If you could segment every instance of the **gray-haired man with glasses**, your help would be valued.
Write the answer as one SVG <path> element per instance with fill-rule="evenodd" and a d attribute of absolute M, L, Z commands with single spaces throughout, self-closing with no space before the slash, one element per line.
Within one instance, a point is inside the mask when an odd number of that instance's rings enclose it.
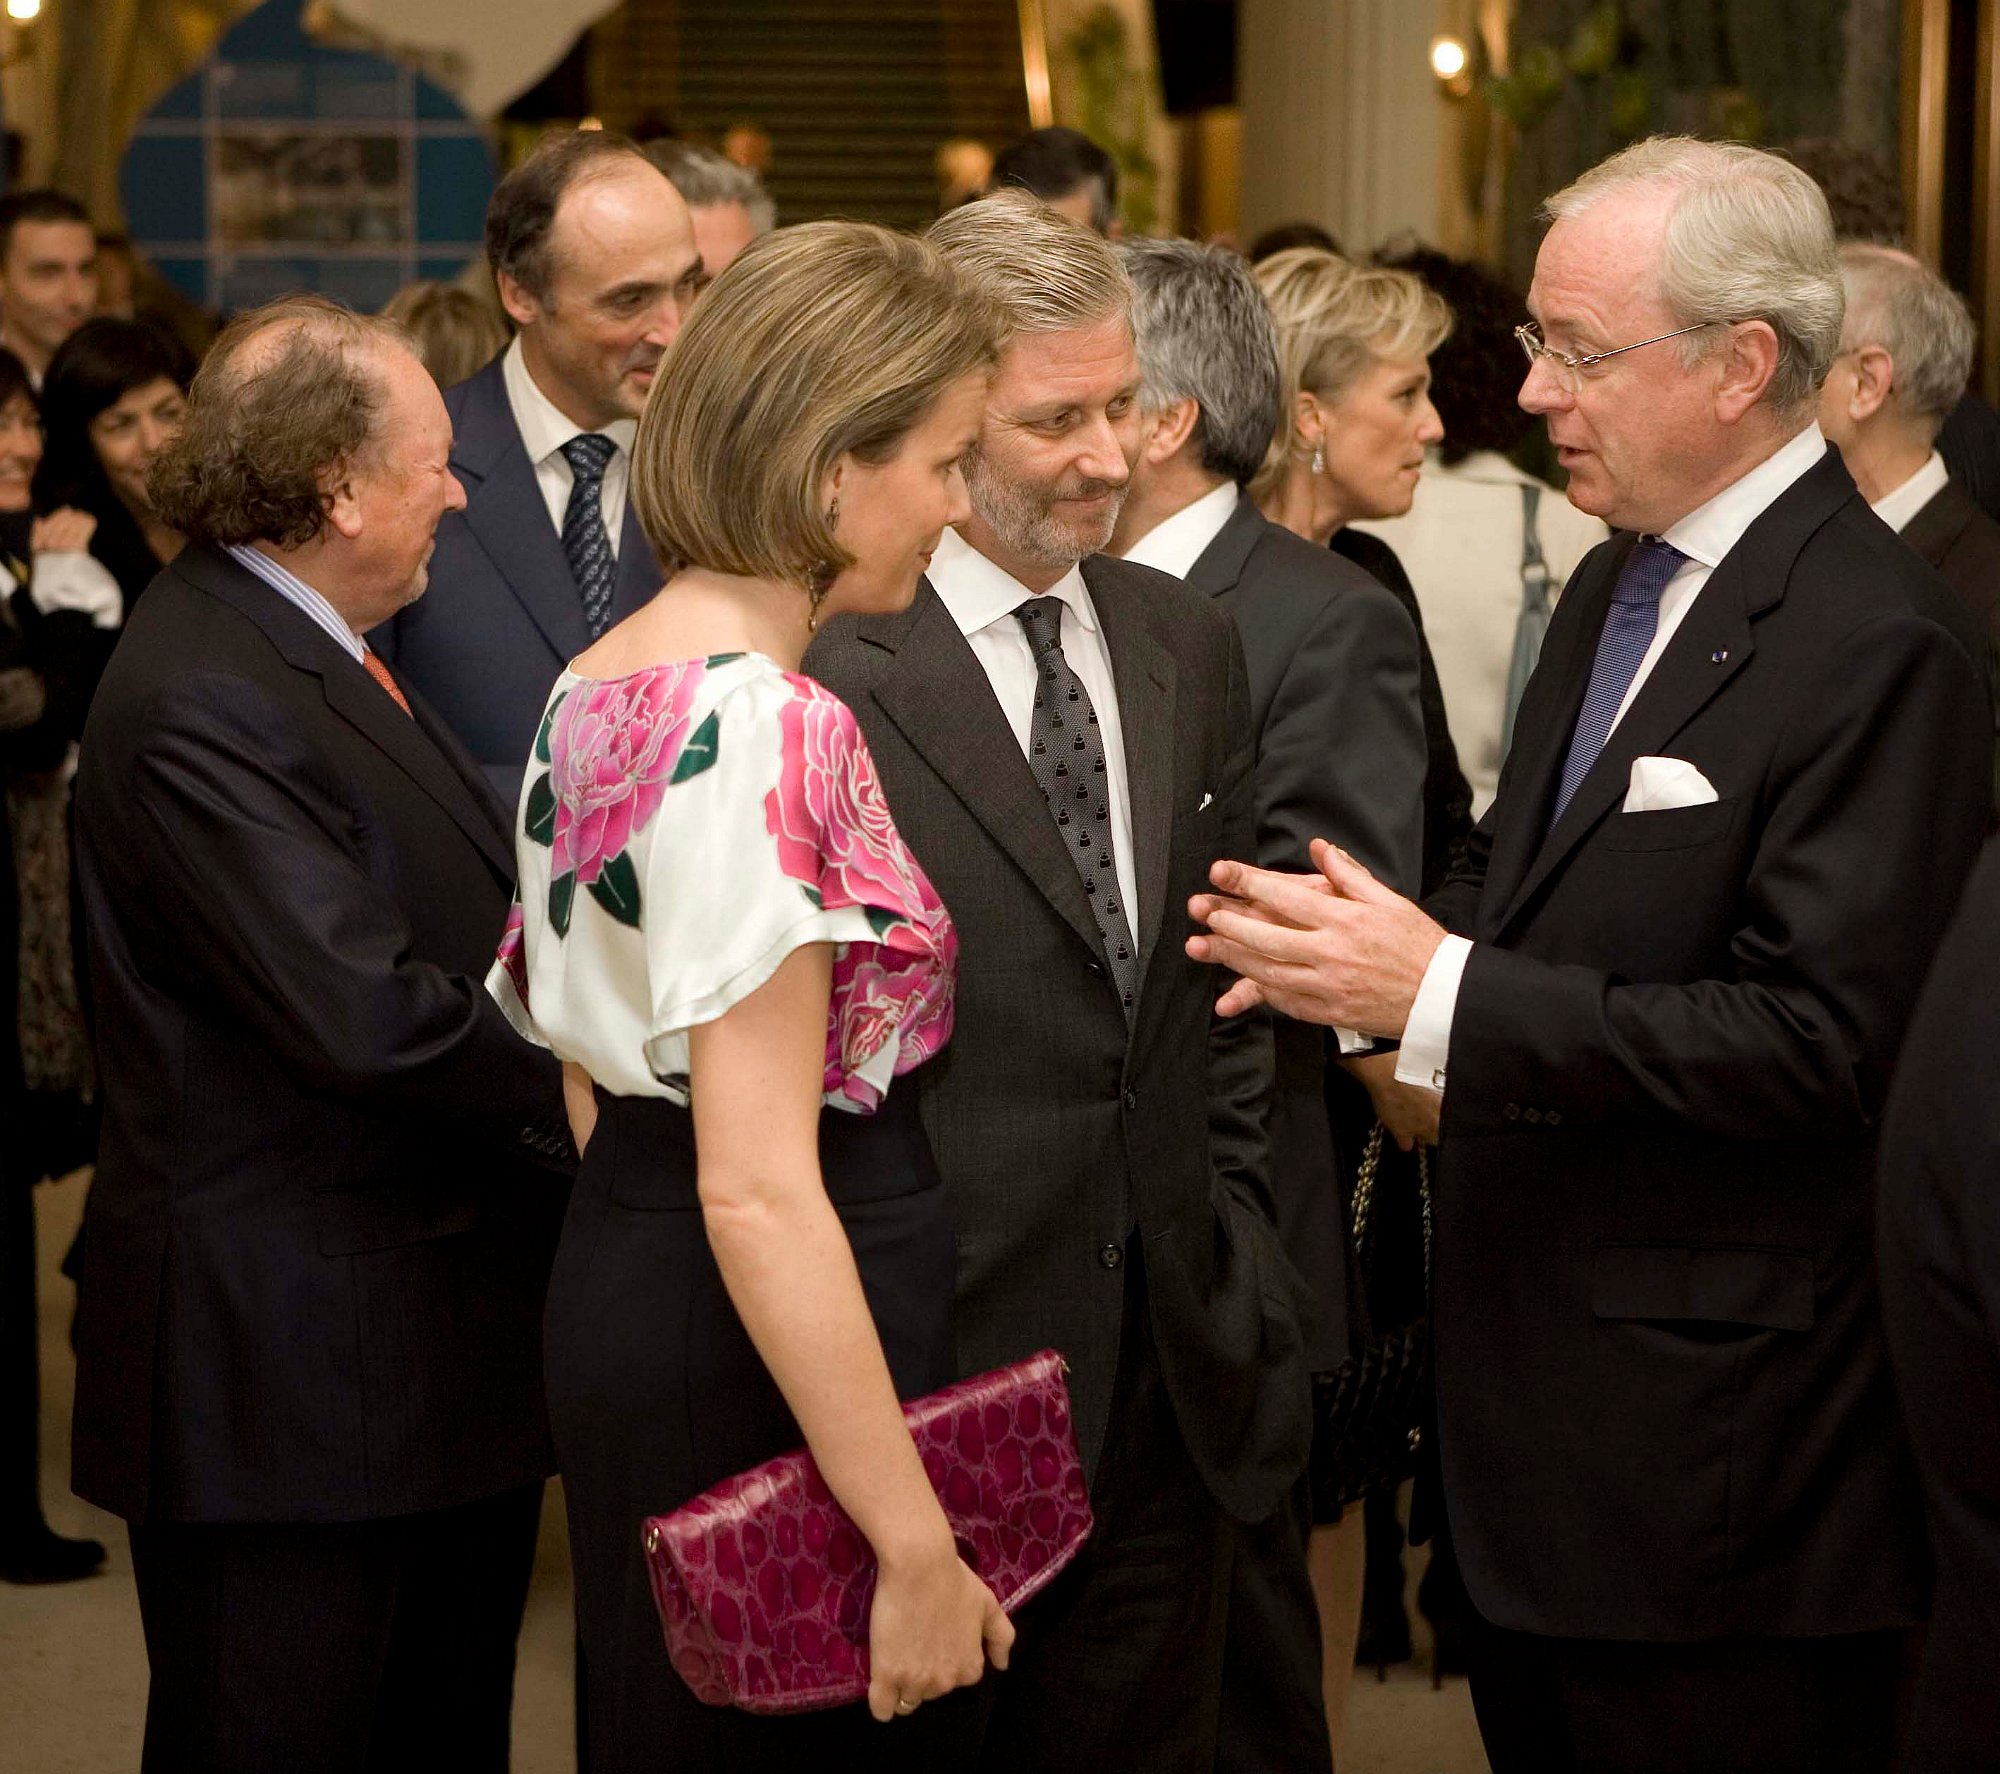
<path fill-rule="evenodd" d="M 1575 504 L 1625 531 L 1583 561 L 1556 610 L 1501 779 L 1464 871 L 1421 909 L 1323 846 L 1310 879 L 1223 864 L 1191 948 L 1244 976 L 1225 999 L 1402 1039 L 1398 1076 L 1442 1092 L 1433 1288 L 1439 1448 L 1446 1505 L 1473 1606 L 1472 1692 L 1494 1774 L 1886 1770 L 1893 1756 L 1903 1639 L 1925 1610 L 1921 1513 L 1880 1327 L 1871 1235 L 1874 1128 L 1909 1013 L 1988 818 L 1978 635 L 1960 601 L 1872 515 L 1816 423 L 1816 393 L 1839 344 L 1843 298 L 1825 199 L 1799 168 L 1755 149 L 1664 138 L 1629 148 L 1554 197 L 1531 291 L 1523 406 L 1545 416 Z"/>

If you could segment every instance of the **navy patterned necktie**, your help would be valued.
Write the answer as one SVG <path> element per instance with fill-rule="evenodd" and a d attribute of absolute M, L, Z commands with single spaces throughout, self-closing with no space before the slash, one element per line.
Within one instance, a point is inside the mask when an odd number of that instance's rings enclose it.
<path fill-rule="evenodd" d="M 601 510 L 602 479 L 617 446 L 611 438 L 599 433 L 582 433 L 561 446 L 561 452 L 571 467 L 573 478 L 560 538 L 582 605 L 587 630 L 592 639 L 600 637 L 610 625 L 617 566 Z"/>
<path fill-rule="evenodd" d="M 1558 821 L 1609 738 L 1618 712 L 1657 632 L 1660 599 L 1669 581 L 1689 557 L 1660 539 L 1642 536 L 1632 549 L 1621 570 L 1598 644 L 1588 687 L 1575 726 L 1550 827 Z"/>
<path fill-rule="evenodd" d="M 1128 1022 L 1134 1013 L 1137 986 L 1137 955 L 1115 868 L 1108 773 L 1102 731 L 1085 687 L 1069 665 L 1061 648 L 1062 599 L 1046 596 L 1022 603 L 1015 612 L 1029 643 L 1037 674 L 1029 748 L 1029 764 L 1081 879 Z"/>

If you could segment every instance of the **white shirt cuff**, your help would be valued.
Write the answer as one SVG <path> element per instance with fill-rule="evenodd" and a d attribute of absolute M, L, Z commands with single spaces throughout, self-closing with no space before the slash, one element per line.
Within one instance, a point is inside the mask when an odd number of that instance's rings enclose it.
<path fill-rule="evenodd" d="M 1375 1044 L 1373 1038 L 1351 1028 L 1335 1026 L 1334 1030 L 1338 1043 L 1338 1051 L 1343 1056 L 1372 1050 Z"/>
<path fill-rule="evenodd" d="M 1456 1001 L 1472 942 L 1460 936 L 1446 935 L 1431 959 L 1414 1000 L 1402 1039 L 1394 1076 L 1402 1083 L 1443 1091 Z"/>
<path fill-rule="evenodd" d="M 86 551 L 43 551 L 34 556 L 30 569 L 29 596 L 41 614 L 75 610 L 89 615 L 95 627 L 116 629 L 123 615 L 123 598 L 118 585 L 105 566 Z"/>

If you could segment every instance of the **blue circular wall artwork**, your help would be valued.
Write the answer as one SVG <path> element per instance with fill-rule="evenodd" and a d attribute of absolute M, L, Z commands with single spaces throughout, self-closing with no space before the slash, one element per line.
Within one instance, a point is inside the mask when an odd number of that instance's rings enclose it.
<path fill-rule="evenodd" d="M 203 68 L 163 96 L 138 126 L 121 164 L 121 191 L 136 246 L 179 288 L 206 307 L 227 313 L 304 289 L 373 312 L 404 284 L 419 278 L 453 279 L 482 248 L 483 213 L 496 175 L 485 133 L 442 88 L 408 68 L 373 54 L 321 47 L 301 27 L 302 0 L 269 0 L 227 32 Z"/>

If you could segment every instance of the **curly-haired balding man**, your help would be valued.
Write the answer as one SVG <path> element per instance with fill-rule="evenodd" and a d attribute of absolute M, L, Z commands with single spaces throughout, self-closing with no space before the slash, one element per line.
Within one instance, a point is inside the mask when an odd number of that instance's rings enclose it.
<path fill-rule="evenodd" d="M 237 321 L 194 382 L 185 432 L 154 470 L 155 505 L 190 544 L 149 588 L 97 693 L 77 793 L 79 865 L 96 993 L 105 1122 L 81 1293 L 74 1481 L 79 1494 L 126 1518 L 152 1672 L 144 1766 L 212 1773 L 506 1767 L 514 1648 L 549 1457 L 540 1393 L 540 1308 L 570 1161 L 557 1061 L 514 1034 L 480 986 L 505 923 L 513 872 L 508 820 L 469 756 L 357 637 L 422 594 L 436 520 L 464 500 L 447 467 L 450 431 L 436 388 L 395 327 L 301 297 Z"/>

